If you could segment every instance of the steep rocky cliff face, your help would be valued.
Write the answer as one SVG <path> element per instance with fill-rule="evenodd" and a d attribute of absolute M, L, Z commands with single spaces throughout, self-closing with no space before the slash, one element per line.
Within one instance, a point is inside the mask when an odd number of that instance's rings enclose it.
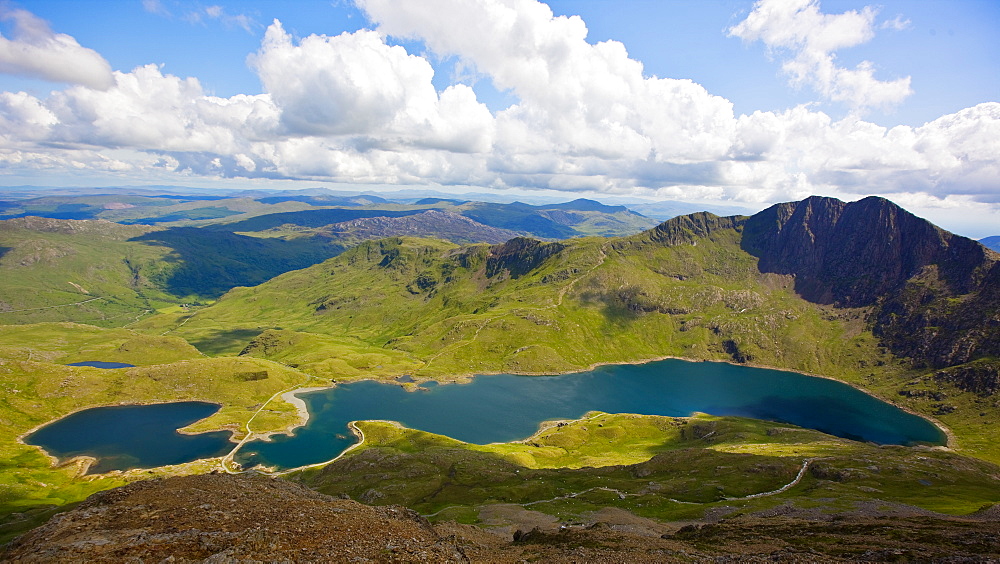
<path fill-rule="evenodd" d="M 873 197 L 850 203 L 827 197 L 811 197 L 799 202 L 777 204 L 749 218 L 744 229 L 743 248 L 760 259 L 760 271 L 795 275 L 797 292 L 810 301 L 850 307 L 873 305 L 888 293 L 899 289 L 930 266 L 935 266 L 946 291 L 956 295 L 969 293 L 981 282 L 988 259 L 986 249 L 974 241 L 942 230 L 885 199 Z"/>
<path fill-rule="evenodd" d="M 795 276 L 795 291 L 810 301 L 844 307 L 873 307 L 870 319 L 873 330 L 895 354 L 914 359 L 917 364 L 945 367 L 965 363 L 977 358 L 1000 355 L 1000 266 L 997 255 L 973 240 L 949 233 L 881 198 L 872 197 L 849 203 L 826 197 L 812 197 L 799 202 L 777 204 L 747 219 L 741 247 L 759 258 L 760 271 Z"/>
<path fill-rule="evenodd" d="M 911 280 L 901 289 L 886 296 L 873 316 L 875 333 L 895 352 L 937 368 L 959 365 L 980 358 L 1000 356 L 1000 262 L 984 262 L 991 267 L 969 293 L 961 294 L 950 291 L 946 284 L 940 283 L 938 272 L 933 270 Z"/>
<path fill-rule="evenodd" d="M 518 278 L 538 267 L 544 260 L 566 247 L 560 243 L 543 243 L 534 239 L 522 237 L 518 237 L 499 245 L 492 247 L 486 262 L 486 275 L 491 278 L 506 271 L 511 278 Z"/>

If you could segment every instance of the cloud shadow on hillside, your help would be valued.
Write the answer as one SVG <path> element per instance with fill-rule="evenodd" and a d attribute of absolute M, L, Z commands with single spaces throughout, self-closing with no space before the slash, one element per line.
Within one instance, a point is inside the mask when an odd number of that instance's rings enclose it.
<path fill-rule="evenodd" d="M 258 329 L 243 329 L 221 330 L 215 331 L 206 336 L 199 338 L 192 338 L 188 341 L 200 351 L 209 356 L 216 356 L 226 354 L 237 354 L 255 337 L 268 328 L 260 328 Z"/>
<path fill-rule="evenodd" d="M 259 238 L 223 231 L 213 231 L 191 227 L 179 227 L 160 231 L 153 231 L 130 240 L 169 248 L 173 251 L 164 260 L 172 265 L 158 282 L 170 293 L 176 296 L 196 296 L 215 299 L 236 286 L 254 286 L 285 272 L 307 267 L 337 255 L 345 248 L 320 237 L 304 237 L 288 240 L 277 238 Z"/>

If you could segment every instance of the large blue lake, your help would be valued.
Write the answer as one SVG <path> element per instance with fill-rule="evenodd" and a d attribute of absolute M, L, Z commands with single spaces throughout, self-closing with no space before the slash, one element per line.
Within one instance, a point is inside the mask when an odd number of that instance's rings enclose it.
<path fill-rule="evenodd" d="M 947 440 L 942 431 L 930 422 L 837 381 L 793 373 L 710 362 L 692 362 L 672 359 L 637 365 L 609 365 L 583 373 L 555 376 L 524 376 L 502 375 L 478 376 L 469 384 L 432 385 L 424 391 L 407 392 L 399 386 L 362 381 L 301 395 L 311 414 L 309 423 L 290 436 L 275 436 L 272 441 L 247 443 L 236 457 L 245 466 L 261 463 L 283 469 L 331 460 L 355 442 L 347 427 L 349 421 L 372 419 L 396 420 L 406 426 L 480 444 L 523 439 L 536 431 L 539 423 L 547 419 L 578 418 L 590 410 L 685 417 L 695 412 L 741 416 L 785 422 L 848 438 L 886 444 L 943 443 Z"/>
<path fill-rule="evenodd" d="M 467 384 L 426 385 L 424 390 L 408 393 L 400 385 L 361 381 L 300 395 L 309 407 L 310 421 L 293 434 L 247 443 L 235 458 L 247 467 L 259 463 L 280 468 L 292 468 L 333 459 L 356 441 L 346 425 L 352 420 L 393 419 L 407 426 L 479 444 L 523 439 L 536 431 L 540 422 L 550 419 L 576 419 L 591 410 L 685 417 L 695 412 L 741 416 L 785 422 L 843 437 L 885 444 L 945 443 L 944 433 L 928 421 L 836 381 L 788 372 L 737 366 L 723 363 L 665 360 L 638 365 L 611 365 L 583 373 L 555 376 L 480 375 Z M 42 428 L 26 440 L 61 458 L 82 453 L 100 458 L 95 473 L 117 468 L 150 467 L 221 455 L 232 447 L 226 432 L 190 436 L 180 435 L 174 430 L 215 412 L 216 406 L 187 402 L 155 405 L 97 408 L 76 413 Z M 190 406 L 200 406 L 207 411 L 200 415 Z"/>

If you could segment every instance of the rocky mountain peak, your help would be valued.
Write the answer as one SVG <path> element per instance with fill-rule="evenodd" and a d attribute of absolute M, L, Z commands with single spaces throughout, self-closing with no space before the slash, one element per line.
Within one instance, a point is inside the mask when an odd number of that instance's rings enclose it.
<path fill-rule="evenodd" d="M 883 198 L 869 197 L 849 204 L 833 198 L 813 196 L 802 201 L 777 204 L 754 215 L 746 221 L 742 245 L 744 249 L 759 258 L 760 271 L 795 275 L 796 291 L 810 301 L 852 307 L 873 305 L 879 297 L 899 288 L 928 267 L 936 267 L 940 278 L 957 294 L 969 293 L 984 272 L 984 261 L 989 261 L 984 248 L 971 240 L 945 231 Z"/>
<path fill-rule="evenodd" d="M 734 229 L 740 230 L 746 218 L 742 216 L 721 217 L 709 212 L 699 212 L 676 217 L 662 223 L 648 232 L 651 241 L 668 245 L 691 244 L 699 238 L 710 237 L 714 231 Z"/>

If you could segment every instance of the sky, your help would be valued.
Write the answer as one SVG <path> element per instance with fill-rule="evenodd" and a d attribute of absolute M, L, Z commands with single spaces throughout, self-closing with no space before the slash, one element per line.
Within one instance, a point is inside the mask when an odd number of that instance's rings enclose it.
<path fill-rule="evenodd" d="M 57 186 L 172 185 L 233 188 L 325 188 L 374 192 L 411 187 L 458 193 L 544 194 L 619 201 L 623 198 L 743 205 L 756 209 L 817 194 L 853 200 L 872 195 L 884 196 L 952 231 L 977 238 L 1000 233 L 1000 3 L 990 0 L 892 0 L 875 3 L 841 0 L 551 0 L 326 0 L 211 2 L 180 0 L 92 1 L 0 1 L 0 186 Z"/>

